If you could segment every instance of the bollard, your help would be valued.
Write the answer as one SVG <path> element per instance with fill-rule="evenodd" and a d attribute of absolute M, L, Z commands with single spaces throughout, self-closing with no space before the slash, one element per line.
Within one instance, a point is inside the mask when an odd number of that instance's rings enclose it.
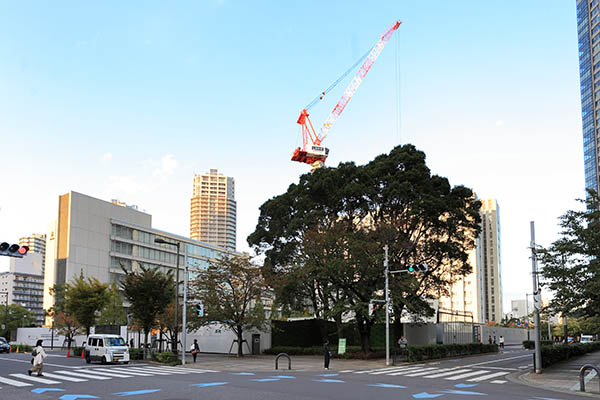
<path fill-rule="evenodd" d="M 581 392 L 585 392 L 585 381 L 583 376 L 586 370 L 589 369 L 594 369 L 598 375 L 599 377 L 600 375 L 600 371 L 596 366 L 589 364 L 584 364 L 580 369 L 579 378 L 580 376 L 580 390 Z"/>
<path fill-rule="evenodd" d="M 289 355 L 285 353 L 281 353 L 276 356 L 275 368 L 277 371 L 278 367 L 278 362 L 279 358 L 283 356 L 283 357 L 287 357 L 288 361 L 288 369 L 291 370 L 291 359 Z"/>

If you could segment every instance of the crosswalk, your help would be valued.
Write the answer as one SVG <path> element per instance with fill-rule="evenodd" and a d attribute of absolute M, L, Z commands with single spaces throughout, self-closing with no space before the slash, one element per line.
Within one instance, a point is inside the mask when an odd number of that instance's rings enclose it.
<path fill-rule="evenodd" d="M 192 374 L 204 374 L 218 371 L 203 369 L 196 369 L 165 366 L 140 365 L 131 367 L 81 368 L 66 370 L 53 370 L 49 372 L 44 371 L 42 376 L 38 376 L 34 375 L 30 376 L 26 373 L 13 373 L 6 376 L 0 376 L 0 390 L 4 387 L 25 387 L 42 384 L 47 385 L 54 385 L 66 382 L 83 382 L 95 380 L 106 380 L 137 377 L 149 377 L 158 375 L 162 376 Z"/>
<path fill-rule="evenodd" d="M 340 371 L 340 373 L 346 373 L 393 376 L 412 377 L 418 377 L 428 379 L 443 379 L 451 381 L 481 382 L 488 381 L 495 384 L 502 384 L 507 382 L 506 380 L 498 379 L 507 376 L 511 371 L 499 371 L 496 369 L 477 369 L 460 367 L 444 368 L 434 367 L 424 364 L 410 365 L 405 366 L 381 368 L 368 370 L 348 370 Z"/>

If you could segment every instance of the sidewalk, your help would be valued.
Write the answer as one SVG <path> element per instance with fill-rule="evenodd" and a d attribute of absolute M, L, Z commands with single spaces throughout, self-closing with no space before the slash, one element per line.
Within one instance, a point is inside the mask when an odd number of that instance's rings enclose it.
<path fill-rule="evenodd" d="M 191 355 L 186 355 L 186 367 L 202 369 L 206 369 L 240 371 L 275 371 L 275 355 L 246 355 L 242 358 L 231 355 L 200 353 L 197 358 L 197 362 L 193 363 L 193 359 Z M 385 360 L 336 359 L 332 358 L 330 366 L 330 372 L 345 370 L 370 369 L 385 368 Z M 324 363 L 323 356 L 291 356 L 291 369 L 295 371 L 324 371 Z M 278 370 L 284 371 L 288 369 L 288 361 L 286 357 L 280 357 L 278 363 Z"/>
<path fill-rule="evenodd" d="M 532 369 L 511 376 L 511 380 L 528 385 L 561 392 L 570 393 L 577 393 L 585 396 L 600 397 L 600 379 L 593 370 L 587 370 L 584 376 L 585 380 L 585 393 L 580 392 L 579 370 L 584 364 L 600 365 L 600 351 L 592 353 L 589 353 L 583 356 L 574 358 L 570 360 L 553 365 L 543 370 L 541 374 L 536 374 Z"/>

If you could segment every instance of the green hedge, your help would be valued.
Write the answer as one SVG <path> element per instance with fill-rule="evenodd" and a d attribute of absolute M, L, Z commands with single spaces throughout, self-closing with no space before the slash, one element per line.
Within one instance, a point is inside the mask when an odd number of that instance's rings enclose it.
<path fill-rule="evenodd" d="M 449 344 L 421 345 L 410 345 L 407 347 L 408 355 L 408 361 L 419 361 L 433 359 L 440 359 L 442 358 L 476 354 L 498 352 L 498 346 L 495 344 L 469 343 L 471 344 Z"/>
<path fill-rule="evenodd" d="M 541 352 L 542 364 L 543 369 L 555 363 L 567 360 L 570 358 L 580 356 L 590 352 L 594 352 L 600 350 L 600 342 L 594 342 L 592 343 L 560 344 L 556 344 L 552 346 L 542 346 Z"/>
<path fill-rule="evenodd" d="M 143 349 L 135 348 L 130 348 L 129 350 L 130 356 L 130 360 L 142 360 L 143 358 Z"/>
<path fill-rule="evenodd" d="M 171 365 L 176 365 L 180 363 L 178 359 L 177 355 L 172 352 L 158 352 L 152 354 L 152 358 L 153 360 L 161 363 L 165 363 Z"/>
<path fill-rule="evenodd" d="M 474 343 L 470 344 L 424 345 L 422 346 L 408 345 L 408 361 L 420 361 L 424 360 L 484 353 L 498 352 L 498 346 L 493 344 L 487 344 Z M 337 355 L 337 348 L 331 350 L 332 354 L 334 358 L 352 359 L 362 359 L 385 358 L 385 349 L 380 348 L 376 348 L 371 352 L 367 354 L 362 353 L 360 346 L 347 346 L 345 354 Z M 284 346 L 279 346 L 265 350 L 264 353 L 275 355 L 281 353 L 285 353 L 289 355 L 323 355 L 323 346 L 302 347 Z"/>
<path fill-rule="evenodd" d="M 523 343 L 523 347 L 526 349 L 534 349 L 535 347 L 535 341 L 531 340 L 524 340 Z M 550 346 L 556 343 L 550 340 L 542 340 L 541 343 L 542 346 Z"/>

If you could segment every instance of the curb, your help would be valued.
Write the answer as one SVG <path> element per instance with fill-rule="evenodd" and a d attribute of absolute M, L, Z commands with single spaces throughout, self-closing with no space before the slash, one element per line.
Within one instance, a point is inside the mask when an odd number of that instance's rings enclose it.
<path fill-rule="evenodd" d="M 585 392 L 566 390 L 554 387 L 535 384 L 524 378 L 527 375 L 531 374 L 531 370 L 524 370 L 522 371 L 518 371 L 507 375 L 508 380 L 514 383 L 519 384 L 525 385 L 531 387 L 547 390 L 559 393 L 572 394 L 589 397 L 596 398 L 600 397 L 600 394 Z"/>

